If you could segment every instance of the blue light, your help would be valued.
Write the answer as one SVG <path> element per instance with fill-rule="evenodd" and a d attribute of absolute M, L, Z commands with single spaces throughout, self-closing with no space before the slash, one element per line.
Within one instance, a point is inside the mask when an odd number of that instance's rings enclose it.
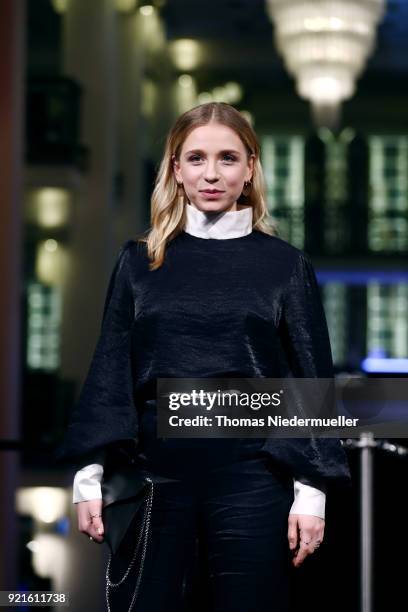
<path fill-rule="evenodd" d="M 367 357 L 362 361 L 361 366 L 364 372 L 386 373 L 408 373 L 408 358 L 389 358 L 371 357 Z"/>
<path fill-rule="evenodd" d="M 68 517 L 63 517 L 56 522 L 55 529 L 56 533 L 58 533 L 65 536 L 69 534 L 70 525 L 70 521 Z"/>
<path fill-rule="evenodd" d="M 366 285 L 371 282 L 377 282 L 386 285 L 390 285 L 402 282 L 408 282 L 408 272 L 404 270 L 342 270 L 324 269 L 316 272 L 319 283 L 338 282 L 344 283 L 348 285 Z"/>

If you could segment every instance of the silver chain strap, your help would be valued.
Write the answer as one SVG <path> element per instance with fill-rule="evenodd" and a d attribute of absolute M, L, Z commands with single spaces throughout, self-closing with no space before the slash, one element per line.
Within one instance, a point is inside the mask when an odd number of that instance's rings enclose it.
<path fill-rule="evenodd" d="M 127 577 L 136 560 L 139 549 L 143 539 L 143 545 L 140 563 L 140 570 L 138 574 L 134 591 L 128 612 L 131 612 L 137 597 L 141 581 L 146 553 L 150 527 L 153 496 L 153 482 L 148 476 L 146 479 L 149 484 L 149 492 L 146 501 L 145 510 L 142 524 L 135 551 L 127 569 L 121 579 L 116 582 L 112 582 L 109 575 L 112 556 L 112 553 L 110 553 L 106 571 L 106 597 L 107 611 L 111 612 L 109 597 L 109 589 L 120 586 Z"/>

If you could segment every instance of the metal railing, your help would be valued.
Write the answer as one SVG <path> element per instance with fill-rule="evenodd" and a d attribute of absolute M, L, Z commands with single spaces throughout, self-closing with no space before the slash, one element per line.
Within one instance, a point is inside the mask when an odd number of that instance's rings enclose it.
<path fill-rule="evenodd" d="M 360 612 L 372 612 L 373 608 L 373 546 L 374 514 L 373 507 L 374 463 L 374 453 L 377 449 L 401 457 L 408 457 L 408 448 L 400 445 L 391 443 L 387 440 L 381 439 L 375 440 L 372 431 L 361 432 L 359 439 L 347 439 L 343 441 L 343 447 L 359 451 L 360 455 L 360 570 Z"/>

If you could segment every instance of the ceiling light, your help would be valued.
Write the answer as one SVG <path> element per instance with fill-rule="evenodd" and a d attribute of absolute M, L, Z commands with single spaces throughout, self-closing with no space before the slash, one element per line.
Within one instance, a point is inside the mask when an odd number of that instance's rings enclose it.
<path fill-rule="evenodd" d="M 267 0 L 267 9 L 275 27 L 275 40 L 278 51 L 282 54 L 288 72 L 295 77 L 298 95 L 311 101 L 317 117 L 320 109 L 327 113 L 324 117 L 330 123 L 330 114 L 334 118 L 342 102 L 355 94 L 355 82 L 364 69 L 368 58 L 372 52 L 375 44 L 376 28 L 384 13 L 385 0 Z"/>

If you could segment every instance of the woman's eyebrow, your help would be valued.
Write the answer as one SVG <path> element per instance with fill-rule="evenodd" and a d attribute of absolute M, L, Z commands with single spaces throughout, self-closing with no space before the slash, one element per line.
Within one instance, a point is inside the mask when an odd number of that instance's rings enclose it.
<path fill-rule="evenodd" d="M 240 155 L 240 152 L 232 149 L 226 149 L 219 152 L 220 154 L 233 153 L 237 155 Z M 205 154 L 205 151 L 203 151 L 199 149 L 194 149 L 185 153 L 185 157 L 186 156 L 193 153 Z"/>

